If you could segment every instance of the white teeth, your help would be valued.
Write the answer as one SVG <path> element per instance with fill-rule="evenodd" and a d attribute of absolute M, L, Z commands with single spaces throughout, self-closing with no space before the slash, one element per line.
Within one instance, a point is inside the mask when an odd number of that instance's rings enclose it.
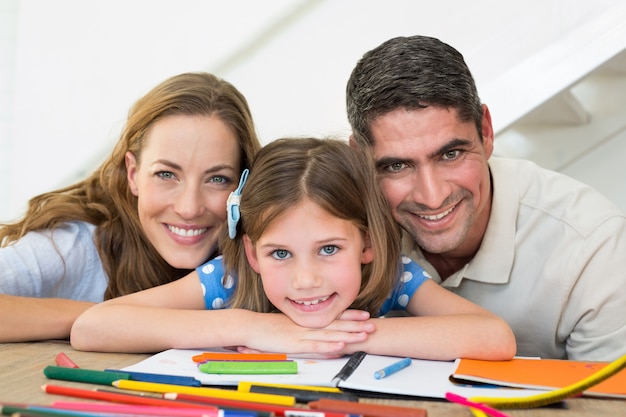
<path fill-rule="evenodd" d="M 444 212 L 434 215 L 419 215 L 418 213 L 418 217 L 422 218 L 426 220 L 432 220 L 430 221 L 438 220 L 444 217 L 450 213 L 454 208 L 455 207 L 453 207 L 448 210 Z"/>
<path fill-rule="evenodd" d="M 184 229 L 173 226 L 168 226 L 169 230 L 173 233 L 182 237 L 190 237 L 197 236 L 206 232 L 208 228 L 194 229 Z"/>
<path fill-rule="evenodd" d="M 326 301 L 329 297 L 330 296 L 326 296 L 326 297 L 315 300 L 309 301 L 300 301 L 294 300 L 295 303 L 307 306 L 314 305 L 318 304 L 318 303 Z"/>

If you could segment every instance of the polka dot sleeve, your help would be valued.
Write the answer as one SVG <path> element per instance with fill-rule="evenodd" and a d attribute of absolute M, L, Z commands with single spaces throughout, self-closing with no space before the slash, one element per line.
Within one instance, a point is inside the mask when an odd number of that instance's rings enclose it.
<path fill-rule="evenodd" d="M 390 296 L 386 300 L 381 309 L 379 315 L 383 315 L 394 310 L 405 310 L 410 300 L 421 284 L 431 277 L 428 274 L 422 267 L 407 256 L 402 256 L 402 266 L 398 280 L 398 284 Z"/>
<path fill-rule="evenodd" d="M 227 308 L 227 303 L 232 295 L 236 278 L 231 276 L 225 277 L 222 261 L 222 256 L 219 256 L 196 268 L 199 276 L 205 302 L 205 308 L 208 310 L 214 310 Z"/>

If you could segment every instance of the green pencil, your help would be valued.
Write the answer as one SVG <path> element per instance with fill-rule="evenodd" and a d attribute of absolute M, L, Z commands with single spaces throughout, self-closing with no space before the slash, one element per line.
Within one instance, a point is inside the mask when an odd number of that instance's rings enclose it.
<path fill-rule="evenodd" d="M 121 372 L 113 372 L 93 370 L 81 368 L 74 368 L 55 366 L 47 366 L 44 370 L 44 375 L 50 379 L 65 380 L 70 381 L 104 385 L 111 385 L 115 381 L 125 379 L 131 379 L 130 374 Z"/>

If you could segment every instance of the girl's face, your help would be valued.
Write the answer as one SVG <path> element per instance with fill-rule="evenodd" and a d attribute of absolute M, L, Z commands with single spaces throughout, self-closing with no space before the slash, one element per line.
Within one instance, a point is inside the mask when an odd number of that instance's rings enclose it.
<path fill-rule="evenodd" d="M 339 317 L 352 303 L 359 293 L 361 282 L 361 266 L 372 261 L 373 252 L 368 240 L 353 222 L 335 217 L 316 204 L 307 199 L 288 211 L 265 230 L 260 239 L 254 245 L 246 234 L 243 238 L 248 260 L 254 270 L 261 275 L 264 291 L 273 305 L 293 320 L 298 325 L 311 328 L 323 328 Z"/>
<path fill-rule="evenodd" d="M 184 269 L 192 269 L 206 261 L 216 248 L 218 230 L 226 220 L 226 201 L 230 192 L 236 188 L 240 170 L 240 150 L 236 135 L 219 118 L 212 116 L 173 115 L 164 118 L 154 123 L 148 133 L 140 162 L 129 152 L 126 156 L 127 176 L 131 192 L 138 198 L 138 215 L 146 236 L 163 258 L 173 267 Z"/>

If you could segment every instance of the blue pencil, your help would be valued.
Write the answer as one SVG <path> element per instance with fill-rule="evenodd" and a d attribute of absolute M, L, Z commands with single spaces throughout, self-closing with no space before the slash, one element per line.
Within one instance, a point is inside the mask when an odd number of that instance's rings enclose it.
<path fill-rule="evenodd" d="M 393 374 L 409 366 L 412 362 L 411 358 L 404 358 L 390 365 L 379 370 L 374 373 L 374 377 L 377 379 L 381 379 Z"/>
<path fill-rule="evenodd" d="M 105 372 L 122 372 L 128 374 L 132 380 L 147 382 L 163 383 L 167 384 L 189 386 L 201 386 L 201 381 L 191 376 L 168 375 L 160 374 L 137 372 L 127 371 L 123 371 L 112 369 L 105 369 Z"/>

